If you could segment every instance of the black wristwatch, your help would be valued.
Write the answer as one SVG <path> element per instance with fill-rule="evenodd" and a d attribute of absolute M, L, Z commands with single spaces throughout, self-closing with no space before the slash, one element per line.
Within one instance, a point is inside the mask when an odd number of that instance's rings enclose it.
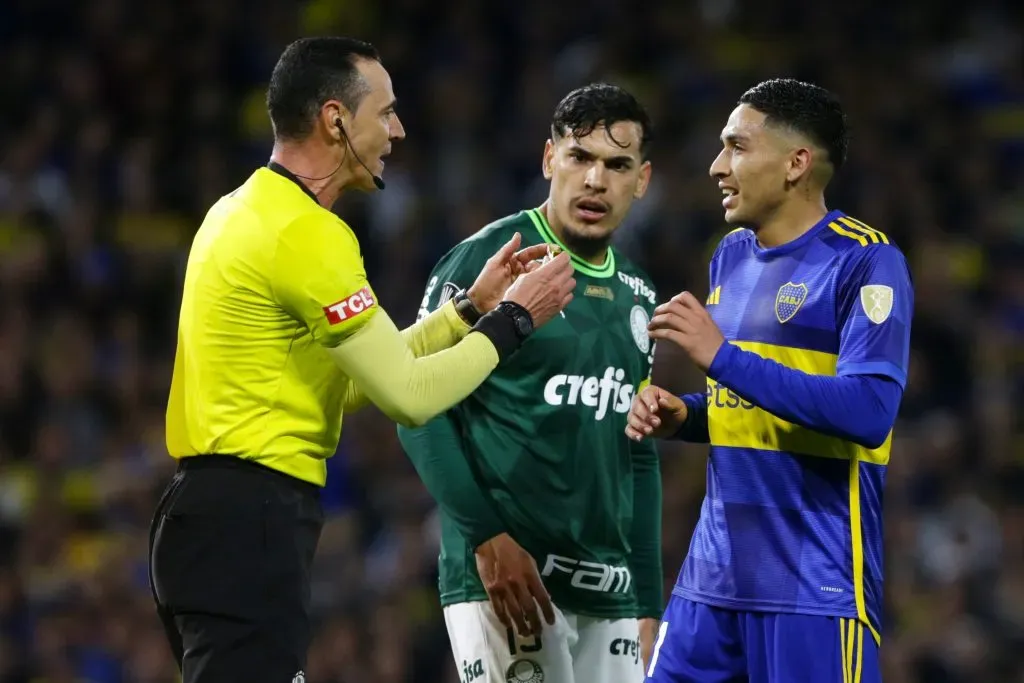
<path fill-rule="evenodd" d="M 499 303 L 495 310 L 511 318 L 513 322 L 516 333 L 520 341 L 525 340 L 534 331 L 534 327 L 532 317 L 526 309 L 516 303 L 509 301 L 504 301 Z"/>
<path fill-rule="evenodd" d="M 478 322 L 482 314 L 475 306 L 467 294 L 466 290 L 461 290 L 452 297 L 456 311 L 466 324 L 472 327 Z"/>

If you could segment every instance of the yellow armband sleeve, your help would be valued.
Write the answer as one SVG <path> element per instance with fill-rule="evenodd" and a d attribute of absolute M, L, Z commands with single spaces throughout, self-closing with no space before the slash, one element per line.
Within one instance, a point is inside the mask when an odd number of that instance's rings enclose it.
<path fill-rule="evenodd" d="M 472 329 L 455 310 L 454 302 L 449 302 L 416 323 L 402 330 L 401 334 L 414 356 L 418 358 L 442 351 L 457 343 L 467 335 Z M 344 401 L 344 412 L 349 413 L 363 408 L 369 400 L 365 393 L 350 380 Z"/>
<path fill-rule="evenodd" d="M 499 356 L 491 341 L 481 333 L 471 333 L 449 348 L 418 358 L 409 344 L 383 309 L 379 309 L 377 314 L 368 319 L 357 331 L 329 351 L 342 370 L 350 379 L 356 388 L 387 415 L 400 424 L 411 427 L 420 426 L 465 398 L 485 380 L 497 365 Z"/>
<path fill-rule="evenodd" d="M 442 306 L 402 331 L 402 335 L 416 357 L 426 356 L 446 349 L 457 343 L 471 331 L 471 326 L 463 320 L 456 310 L 454 301 L 449 301 Z"/>

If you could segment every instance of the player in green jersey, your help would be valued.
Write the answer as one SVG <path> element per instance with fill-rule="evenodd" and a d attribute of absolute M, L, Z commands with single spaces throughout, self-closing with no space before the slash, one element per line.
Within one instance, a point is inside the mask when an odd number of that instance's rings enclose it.
<path fill-rule="evenodd" d="M 654 351 L 646 328 L 658 299 L 648 276 L 609 243 L 633 203 L 644 195 L 651 176 L 649 117 L 632 95 L 614 85 L 594 84 L 571 92 L 557 106 L 543 157 L 543 171 L 551 186 L 544 205 L 500 219 L 453 248 L 432 270 L 419 315 L 423 316 L 454 297 L 458 306 L 472 316 L 474 292 L 469 288 L 486 258 L 518 231 L 525 245 L 545 243 L 570 252 L 577 282 L 573 299 L 561 315 L 533 335 L 464 402 L 420 429 L 399 429 L 400 440 L 441 510 L 440 593 L 456 663 L 463 682 L 640 683 L 663 607 L 660 533 L 661 491 L 657 454 L 651 441 L 632 442 L 623 435 L 632 397 L 649 379 Z"/>

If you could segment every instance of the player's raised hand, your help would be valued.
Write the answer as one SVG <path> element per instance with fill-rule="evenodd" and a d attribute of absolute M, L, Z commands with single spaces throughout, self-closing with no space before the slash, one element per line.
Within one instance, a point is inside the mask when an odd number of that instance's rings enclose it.
<path fill-rule="evenodd" d="M 502 300 L 504 294 L 519 276 L 535 268 L 535 262 L 547 253 L 548 246 L 544 244 L 535 245 L 519 250 L 522 235 L 517 231 L 509 241 L 490 257 L 474 282 L 468 289 L 466 293 L 476 309 L 482 314 L 489 312 Z"/>
<path fill-rule="evenodd" d="M 627 419 L 626 435 L 632 440 L 641 441 L 645 438 L 667 438 L 677 433 L 687 418 L 687 406 L 681 399 L 669 392 L 655 385 L 649 385 L 634 397 Z"/>
<path fill-rule="evenodd" d="M 703 305 L 690 293 L 684 291 L 656 308 L 649 324 L 649 336 L 654 339 L 670 341 L 684 350 L 690 358 L 702 371 L 706 372 L 725 340 L 720 330 Z"/>
<path fill-rule="evenodd" d="M 511 301 L 525 308 L 530 314 L 535 328 L 539 328 L 564 309 L 573 298 L 572 292 L 575 287 L 574 271 L 567 251 L 561 253 L 519 277 L 506 292 L 503 300 Z"/>
<path fill-rule="evenodd" d="M 538 605 L 546 623 L 555 624 L 555 614 L 551 599 L 541 580 L 536 563 L 531 555 L 506 533 L 501 533 L 477 547 L 475 553 L 478 572 L 496 615 L 506 628 L 513 628 L 522 636 L 536 635 L 540 633 L 543 625 L 538 610 Z"/>

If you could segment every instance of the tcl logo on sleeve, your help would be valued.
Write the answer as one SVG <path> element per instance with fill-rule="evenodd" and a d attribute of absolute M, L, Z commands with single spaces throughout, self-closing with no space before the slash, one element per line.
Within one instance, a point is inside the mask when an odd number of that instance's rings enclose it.
<path fill-rule="evenodd" d="M 376 306 L 377 305 L 370 288 L 366 286 L 357 292 L 342 300 L 323 309 L 330 324 L 335 325 L 351 319 Z"/>

